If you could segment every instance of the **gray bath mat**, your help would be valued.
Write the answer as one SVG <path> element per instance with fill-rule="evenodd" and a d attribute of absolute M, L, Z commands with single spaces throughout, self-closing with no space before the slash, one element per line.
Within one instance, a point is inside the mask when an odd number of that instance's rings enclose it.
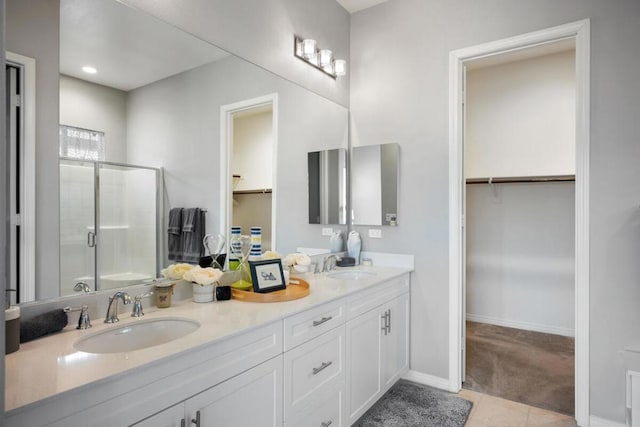
<path fill-rule="evenodd" d="M 472 403 L 453 394 L 404 380 L 400 380 L 371 408 L 355 423 L 353 427 L 463 427 L 468 417 L 472 407 Z"/>

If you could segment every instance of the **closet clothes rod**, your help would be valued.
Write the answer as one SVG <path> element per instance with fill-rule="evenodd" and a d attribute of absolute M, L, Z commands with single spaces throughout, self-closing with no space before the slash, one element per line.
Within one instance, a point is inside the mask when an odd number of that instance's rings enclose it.
<path fill-rule="evenodd" d="M 234 189 L 233 194 L 265 194 L 272 193 L 272 189 L 263 189 L 261 190 L 235 190 Z"/>
<path fill-rule="evenodd" d="M 506 177 L 484 178 L 470 178 L 466 180 L 466 184 L 485 184 L 490 183 L 494 184 L 499 183 L 523 183 L 546 182 L 566 182 L 575 181 L 575 175 L 556 175 L 554 176 L 538 176 L 516 177 Z"/>

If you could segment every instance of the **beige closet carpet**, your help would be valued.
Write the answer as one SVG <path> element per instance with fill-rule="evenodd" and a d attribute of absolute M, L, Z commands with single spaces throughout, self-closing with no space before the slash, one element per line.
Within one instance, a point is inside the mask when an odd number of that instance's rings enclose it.
<path fill-rule="evenodd" d="M 463 388 L 570 415 L 574 415 L 574 338 L 522 330 L 467 321 L 466 358 L 466 379 Z"/>

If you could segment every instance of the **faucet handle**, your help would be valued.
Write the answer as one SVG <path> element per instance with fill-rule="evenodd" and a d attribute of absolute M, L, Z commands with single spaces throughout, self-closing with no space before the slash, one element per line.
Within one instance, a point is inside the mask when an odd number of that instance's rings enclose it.
<path fill-rule="evenodd" d="M 78 320 L 78 324 L 76 329 L 87 329 L 92 327 L 88 310 L 88 304 L 82 304 L 81 307 L 73 307 L 67 306 L 62 309 L 67 314 L 71 312 L 81 311 Z"/>
<path fill-rule="evenodd" d="M 152 293 L 154 292 L 148 292 L 134 296 L 134 305 L 132 310 L 131 317 L 140 317 L 144 316 L 144 314 L 142 306 L 142 298 L 148 297 L 154 294 Z"/>

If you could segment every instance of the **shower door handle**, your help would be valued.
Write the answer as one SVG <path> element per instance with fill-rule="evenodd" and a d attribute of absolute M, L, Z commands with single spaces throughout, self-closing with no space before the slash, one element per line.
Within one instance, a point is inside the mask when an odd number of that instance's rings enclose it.
<path fill-rule="evenodd" d="M 96 245 L 96 236 L 94 232 L 88 232 L 87 235 L 87 243 L 88 247 L 95 247 Z"/>

